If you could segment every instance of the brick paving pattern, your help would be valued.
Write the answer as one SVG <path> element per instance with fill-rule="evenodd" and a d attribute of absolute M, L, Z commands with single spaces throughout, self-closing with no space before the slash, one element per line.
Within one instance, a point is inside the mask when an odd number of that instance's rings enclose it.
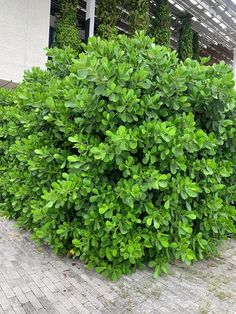
<path fill-rule="evenodd" d="M 37 247 L 30 239 L 30 234 L 14 227 L 13 222 L 0 218 L 0 313 L 27 313 L 31 314 L 36 313 L 52 313 L 72 314 L 77 313 L 86 314 L 131 313 L 144 314 L 148 313 L 159 314 L 192 314 L 196 313 L 203 314 L 211 313 L 222 314 L 236 314 L 236 240 L 230 240 L 221 249 L 222 253 L 220 257 L 195 264 L 190 268 L 178 263 L 172 266 L 169 276 L 163 276 L 157 280 L 153 278 L 150 270 L 138 271 L 130 276 L 126 276 L 114 283 L 104 279 L 93 271 L 87 271 L 81 262 L 55 256 L 50 250 L 44 247 Z"/>

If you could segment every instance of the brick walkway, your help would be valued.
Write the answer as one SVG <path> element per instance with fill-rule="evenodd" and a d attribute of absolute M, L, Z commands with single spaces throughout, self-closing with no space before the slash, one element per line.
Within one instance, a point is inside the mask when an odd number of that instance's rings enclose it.
<path fill-rule="evenodd" d="M 131 276 L 126 276 L 114 283 L 105 280 L 99 275 L 91 271 L 87 271 L 81 262 L 57 257 L 52 254 L 50 250 L 41 247 L 37 248 L 31 240 L 28 233 L 16 229 L 12 223 L 0 217 L 0 313 L 51 313 L 70 313 L 93 314 L 100 313 L 104 314 L 109 313 L 135 313 L 144 314 L 149 313 L 186 314 L 227 313 L 231 314 L 236 313 L 236 241 L 228 241 L 222 249 L 222 256 L 216 259 L 197 263 L 189 268 L 179 264 L 171 267 L 171 274 L 154 280 L 150 271 L 138 271 Z"/>

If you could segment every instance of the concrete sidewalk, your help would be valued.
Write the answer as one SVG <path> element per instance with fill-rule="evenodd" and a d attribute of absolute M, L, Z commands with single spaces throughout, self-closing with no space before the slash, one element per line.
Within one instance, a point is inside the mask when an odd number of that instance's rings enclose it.
<path fill-rule="evenodd" d="M 148 270 L 138 271 L 131 276 L 125 276 L 117 282 L 109 282 L 93 271 L 87 271 L 81 262 L 55 256 L 49 249 L 36 246 L 30 239 L 29 233 L 17 230 L 14 226 L 13 222 L 0 218 L 0 313 L 51 313 L 70 313 L 93 314 L 100 313 L 104 314 L 109 313 L 136 313 L 140 314 L 153 313 L 181 314 L 208 313 L 231 314 L 236 313 L 236 241 L 228 241 L 224 246 L 221 257 L 198 263 L 189 267 L 179 264 L 171 267 L 171 273 L 156 280 L 152 277 L 152 272 Z"/>

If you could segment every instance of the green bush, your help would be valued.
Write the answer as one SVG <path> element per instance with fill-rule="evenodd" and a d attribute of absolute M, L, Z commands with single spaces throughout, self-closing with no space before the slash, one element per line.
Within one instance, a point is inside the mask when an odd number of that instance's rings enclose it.
<path fill-rule="evenodd" d="M 24 226 L 33 230 L 34 238 L 48 243 L 55 252 L 77 256 L 90 267 L 114 280 L 147 263 L 155 269 L 155 275 L 166 272 L 168 263 L 179 259 L 188 264 L 213 254 L 220 241 L 236 234 L 235 221 L 236 184 L 235 165 L 236 158 L 235 97 L 233 73 L 223 62 L 209 67 L 189 59 L 179 64 L 176 53 L 164 47 L 155 45 L 153 40 L 141 33 L 132 38 L 121 35 L 110 41 L 92 37 L 78 60 L 71 57 L 71 50 L 59 51 L 50 50 L 51 59 L 47 72 L 36 68 L 26 74 L 24 80 L 11 95 L 1 95 L 0 116 L 2 123 L 0 129 L 0 182 L 1 208 L 7 215 L 16 219 Z M 64 61 L 68 65 L 65 73 L 59 68 Z"/>
<path fill-rule="evenodd" d="M 56 30 L 55 39 L 53 45 L 58 48 L 63 49 L 66 47 L 70 47 L 71 48 L 75 51 L 77 56 L 78 56 L 81 51 L 81 40 L 79 35 L 79 31 L 77 25 L 77 1 L 75 0 L 71 1 L 65 0 L 61 0 L 61 7 L 60 14 L 57 18 L 56 23 Z"/>

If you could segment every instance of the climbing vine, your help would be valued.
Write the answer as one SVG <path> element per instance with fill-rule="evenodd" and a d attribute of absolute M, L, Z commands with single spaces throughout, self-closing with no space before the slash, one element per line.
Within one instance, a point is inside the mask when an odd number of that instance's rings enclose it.
<path fill-rule="evenodd" d="M 192 42 L 193 48 L 192 46 L 193 52 L 193 59 L 198 60 L 199 60 L 199 49 L 200 51 L 199 44 L 199 36 L 197 32 L 193 32 L 193 44 Z"/>
<path fill-rule="evenodd" d="M 99 24 L 97 31 L 97 33 L 100 37 L 105 38 L 110 38 L 118 33 L 117 32 L 116 26 L 119 15 L 119 8 L 116 6 L 120 3 L 119 2 L 118 0 L 100 0 L 98 2 L 97 17 Z"/>
<path fill-rule="evenodd" d="M 178 51 L 179 59 L 184 61 L 185 59 L 194 57 L 193 56 L 193 33 L 191 25 L 191 18 L 190 16 L 186 16 L 182 18 L 182 23 L 180 29 L 179 34 Z"/>
<path fill-rule="evenodd" d="M 67 0 L 61 0 L 61 5 L 60 12 L 57 18 L 56 27 L 56 33 L 54 42 L 54 46 L 55 46 L 62 49 L 66 47 L 70 47 L 74 49 L 77 54 L 79 54 L 81 50 L 81 40 L 79 35 L 79 31 L 77 25 L 77 1 L 75 0 L 65 1 Z"/>
<path fill-rule="evenodd" d="M 169 0 L 159 0 L 155 3 L 157 4 L 155 18 L 156 16 L 154 28 L 155 26 L 155 30 L 154 33 L 156 40 L 157 44 L 169 47 L 170 46 L 171 30 L 171 16 L 170 7 L 168 1 Z"/>
<path fill-rule="evenodd" d="M 143 31 L 147 32 L 149 27 L 149 0 L 126 0 L 126 7 L 127 5 L 129 11 L 128 20 L 129 30 L 132 35 L 136 32 L 134 31 L 139 31 L 143 30 Z"/>

